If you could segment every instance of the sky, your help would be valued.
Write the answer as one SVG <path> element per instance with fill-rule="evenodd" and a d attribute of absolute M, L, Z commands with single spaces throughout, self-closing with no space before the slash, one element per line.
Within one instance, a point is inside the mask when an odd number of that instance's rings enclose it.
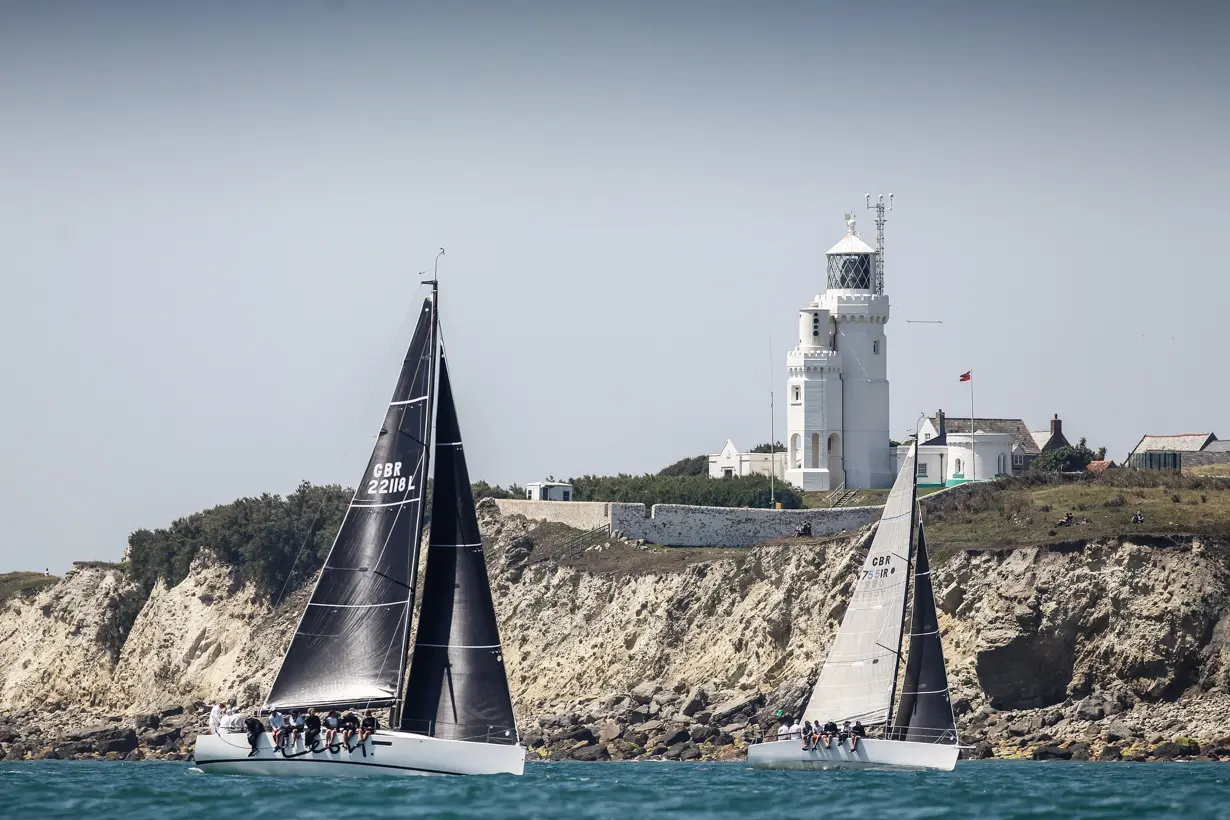
<path fill-rule="evenodd" d="M 0 3 L 0 569 L 67 569 L 73 560 L 118 560 L 129 533 L 249 494 L 290 492 L 302 480 L 356 484 L 373 441 L 438 250 L 442 320 L 472 477 L 500 484 L 574 475 L 653 472 L 682 457 L 769 440 L 771 388 L 777 392 L 776 436 L 784 441 L 785 354 L 797 341 L 796 311 L 823 289 L 823 252 L 845 234 L 844 212 L 857 211 L 861 235 L 875 242 L 864 194 L 895 193 L 885 244 L 892 435 L 901 439 L 923 411 L 967 415 L 970 395 L 957 374 L 974 371 L 977 415 L 1022 418 L 1036 430 L 1058 412 L 1067 432 L 1121 460 L 1142 434 L 1212 431 L 1230 438 L 1230 370 L 1225 357 L 1230 285 L 1225 250 L 1230 12 L 1207 3 L 705 3 L 445 2 L 69 3 Z"/>

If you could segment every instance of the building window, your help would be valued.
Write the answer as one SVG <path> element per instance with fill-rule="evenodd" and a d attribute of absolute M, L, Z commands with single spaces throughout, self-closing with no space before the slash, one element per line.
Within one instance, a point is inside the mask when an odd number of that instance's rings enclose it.
<path fill-rule="evenodd" d="M 923 441 L 928 441 L 931 439 L 932 435 L 930 433 L 926 433 L 925 432 Z"/>
<path fill-rule="evenodd" d="M 723 477 L 728 478 L 733 477 L 733 468 L 727 467 L 722 469 Z"/>
<path fill-rule="evenodd" d="M 954 460 L 954 476 L 959 476 L 963 474 L 962 467 L 962 460 L 959 458 Z"/>
<path fill-rule="evenodd" d="M 571 501 L 571 494 L 569 490 L 563 490 L 563 494 L 562 501 Z"/>
<path fill-rule="evenodd" d="M 1014 453 L 1012 456 L 1012 463 L 1014 468 L 1023 467 L 1025 460 L 1024 455 L 1020 453 Z"/>
<path fill-rule="evenodd" d="M 927 463 L 917 463 L 917 471 L 916 473 L 917 477 L 925 478 L 928 474 L 927 469 Z"/>
<path fill-rule="evenodd" d="M 792 394 L 793 398 L 791 399 L 795 402 L 800 402 L 801 392 L 800 387 L 796 385 L 792 389 L 793 393 Z"/>
<path fill-rule="evenodd" d="M 878 339 L 873 342 L 873 354 L 879 355 L 880 351 L 880 343 Z"/>

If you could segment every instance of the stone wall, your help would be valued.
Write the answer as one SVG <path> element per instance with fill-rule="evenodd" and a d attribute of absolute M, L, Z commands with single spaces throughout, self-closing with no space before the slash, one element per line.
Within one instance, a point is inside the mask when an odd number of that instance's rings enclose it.
<path fill-rule="evenodd" d="M 513 499 L 495 499 L 501 515 L 517 514 L 534 521 L 547 521 L 559 523 L 582 530 L 589 530 L 611 525 L 611 507 L 616 506 L 635 506 L 644 509 L 643 505 L 616 505 L 604 502 L 560 501 L 552 501 Z"/>
<path fill-rule="evenodd" d="M 642 504 L 613 505 L 611 526 L 627 538 L 671 546 L 722 547 L 739 547 L 750 546 L 766 540 L 794 535 L 796 527 L 805 522 L 810 522 L 813 536 L 822 536 L 859 528 L 878 519 L 883 507 L 859 507 L 828 509 L 785 510 L 688 506 L 684 505 L 654 505 L 650 515 L 646 515 Z"/>
<path fill-rule="evenodd" d="M 554 502 L 502 499 L 496 501 L 502 515 L 519 514 L 531 520 L 551 521 L 587 530 L 605 526 L 622 533 L 625 538 L 672 546 L 715 547 L 744 547 L 775 538 L 791 536 L 801 523 L 810 522 L 814 536 L 828 535 L 865 526 L 878 518 L 883 507 L 860 507 L 829 509 L 785 510 L 691 506 L 685 505 L 654 505 L 650 512 L 640 503 Z"/>
<path fill-rule="evenodd" d="M 1217 452 L 1213 451 L 1207 452 L 1182 452 L 1181 461 L 1182 468 L 1188 468 L 1207 465 L 1218 464 L 1224 464 L 1228 466 L 1228 472 L 1230 472 L 1230 452 Z"/>

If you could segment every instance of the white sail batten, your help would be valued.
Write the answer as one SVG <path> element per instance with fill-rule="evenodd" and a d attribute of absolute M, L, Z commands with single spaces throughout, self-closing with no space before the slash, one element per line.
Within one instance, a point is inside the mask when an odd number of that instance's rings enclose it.
<path fill-rule="evenodd" d="M 915 449 L 910 450 L 892 488 L 841 625 L 825 661 L 803 717 L 813 722 L 859 720 L 868 725 L 885 724 L 889 715 L 902 632 L 913 518 L 915 470 Z"/>

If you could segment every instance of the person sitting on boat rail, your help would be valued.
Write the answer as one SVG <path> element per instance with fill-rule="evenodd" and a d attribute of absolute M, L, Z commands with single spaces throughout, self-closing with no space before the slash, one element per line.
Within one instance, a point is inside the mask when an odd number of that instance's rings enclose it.
<path fill-rule="evenodd" d="M 851 751 L 857 750 L 860 739 L 865 738 L 866 732 L 865 728 L 860 720 L 856 720 L 854 726 L 850 729 Z"/>
<path fill-rule="evenodd" d="M 356 713 L 352 710 L 348 710 L 340 719 L 343 742 L 348 751 L 352 751 L 350 742 L 357 732 L 359 728 L 359 719 Z"/>
<path fill-rule="evenodd" d="M 269 717 L 269 727 L 271 731 L 272 742 L 275 749 L 280 749 L 284 738 L 285 720 L 281 712 L 275 709 L 271 713 Z"/>
<path fill-rule="evenodd" d="M 802 728 L 797 721 L 791 722 L 789 738 L 796 740 L 801 739 L 802 735 Z"/>
<path fill-rule="evenodd" d="M 321 720 L 314 707 L 308 709 L 308 713 L 304 720 L 304 735 L 305 747 L 312 750 L 319 738 L 321 727 Z"/>
<path fill-rule="evenodd" d="M 813 729 L 810 720 L 806 720 L 803 725 L 801 736 L 803 750 L 808 750 L 811 736 Z"/>
<path fill-rule="evenodd" d="M 823 726 L 820 732 L 820 738 L 825 748 L 830 749 L 833 741 L 839 739 L 839 730 L 837 724 L 833 721 L 829 720 Z"/>
<path fill-rule="evenodd" d="M 789 716 L 784 716 L 779 724 L 776 733 L 776 739 L 780 741 L 789 739 L 791 730 L 791 720 Z"/>
<path fill-rule="evenodd" d="M 283 721 L 283 746 L 293 748 L 295 745 L 297 737 L 302 736 L 303 717 L 299 710 L 292 710 L 289 714 L 285 715 Z"/>
<path fill-rule="evenodd" d="M 360 724 L 359 737 L 360 744 L 364 743 L 379 727 L 377 719 L 375 718 L 371 709 L 367 709 L 364 713 L 364 717 Z"/>
<path fill-rule="evenodd" d="M 324 720 L 324 724 L 326 731 L 326 735 L 325 746 L 330 747 L 335 744 L 338 732 L 340 728 L 340 713 L 336 710 L 330 710 Z"/>

